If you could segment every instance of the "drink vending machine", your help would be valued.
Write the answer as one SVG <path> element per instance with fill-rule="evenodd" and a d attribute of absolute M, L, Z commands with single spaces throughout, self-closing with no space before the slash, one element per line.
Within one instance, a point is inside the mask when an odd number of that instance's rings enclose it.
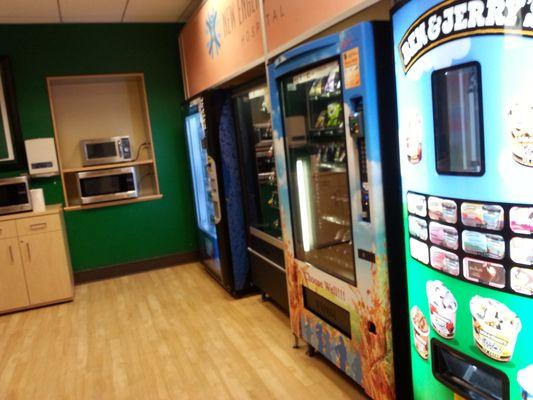
<path fill-rule="evenodd" d="M 509 399 L 532 399 L 533 393 L 533 188 L 533 7 L 532 1 L 463 1 L 412 0 L 401 2 L 393 11 L 393 21 L 405 233 L 414 393 L 415 399 L 453 399 L 458 396 L 470 399 L 504 400 Z"/>
<path fill-rule="evenodd" d="M 392 58 L 389 24 L 366 22 L 344 31 L 300 46 L 281 55 L 269 65 L 269 78 L 281 217 L 285 250 L 291 324 L 296 339 L 302 339 L 308 344 L 310 353 L 319 352 L 360 385 L 372 399 L 409 398 L 408 379 L 402 379 L 402 373 L 409 375 L 408 348 L 408 324 L 401 325 L 406 296 L 403 291 L 404 267 L 401 232 L 401 203 L 399 180 Z M 391 294 L 395 301 L 391 306 Z"/>
<path fill-rule="evenodd" d="M 228 291 L 235 296 L 251 290 L 246 240 L 242 193 L 231 96 L 227 91 L 208 91 L 188 102 L 186 114 L 186 132 L 196 211 L 199 243 L 201 260 L 209 273 Z"/>

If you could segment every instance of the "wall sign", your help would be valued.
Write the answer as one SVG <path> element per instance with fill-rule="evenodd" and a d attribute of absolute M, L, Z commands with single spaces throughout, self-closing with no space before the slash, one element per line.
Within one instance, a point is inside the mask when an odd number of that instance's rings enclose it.
<path fill-rule="evenodd" d="M 306 0 L 205 0 L 180 33 L 180 48 L 186 98 L 190 99 L 205 90 L 216 86 L 247 71 L 265 61 L 264 43 L 266 43 L 270 58 L 320 32 L 340 21 L 380 1 L 376 0 L 314 0 L 311 8 Z M 357 87 L 360 83 L 357 54 L 351 53 L 346 61 L 353 64 L 349 71 L 348 87 Z M 262 22 L 265 31 L 263 36 Z"/>
<path fill-rule="evenodd" d="M 364 8 L 378 2 L 380 0 L 313 0 L 311 7 L 309 1 L 303 0 L 262 0 L 264 4 L 264 16 L 267 41 L 267 46 L 269 53 L 279 53 L 287 48 L 300 42 L 315 33 L 317 33 L 339 20 L 344 16 L 347 17 Z"/>
<path fill-rule="evenodd" d="M 264 52 L 261 25 L 260 13 L 258 0 L 207 0 L 192 17 L 180 33 L 180 47 L 183 73 L 185 81 L 186 97 L 190 98 L 209 88 L 214 86 L 242 72 L 263 61 Z"/>
<path fill-rule="evenodd" d="M 406 74 L 416 61 L 426 53 L 436 47 L 452 40 L 476 35 L 509 34 L 533 37 L 533 2 L 526 0 L 449 0 L 441 3 L 429 10 L 411 25 L 400 41 L 399 48 L 404 70 Z"/>

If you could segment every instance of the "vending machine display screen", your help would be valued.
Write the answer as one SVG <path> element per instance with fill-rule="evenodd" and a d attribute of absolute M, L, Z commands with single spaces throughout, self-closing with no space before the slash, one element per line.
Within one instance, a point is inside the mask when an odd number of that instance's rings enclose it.
<path fill-rule="evenodd" d="M 438 70 L 434 72 L 432 78 L 435 121 L 435 135 L 437 171 L 442 174 L 483 175 L 483 163 L 481 86 L 480 81 L 481 77 L 479 64 L 470 63 L 451 69 Z"/>

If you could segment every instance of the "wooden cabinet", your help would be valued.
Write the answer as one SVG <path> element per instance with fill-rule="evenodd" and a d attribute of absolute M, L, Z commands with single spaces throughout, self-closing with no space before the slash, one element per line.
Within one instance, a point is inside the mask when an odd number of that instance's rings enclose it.
<path fill-rule="evenodd" d="M 30 305 L 26 284 L 23 266 L 18 241 L 15 237 L 11 239 L 0 239 L 0 310 L 11 310 L 26 307 Z"/>
<path fill-rule="evenodd" d="M 0 230 L 3 226 L 4 236 L 0 236 L 0 313 L 10 312 L 43 305 L 72 300 L 74 295 L 72 274 L 62 215 L 61 206 L 52 206 L 44 213 L 25 213 L 0 217 Z"/>

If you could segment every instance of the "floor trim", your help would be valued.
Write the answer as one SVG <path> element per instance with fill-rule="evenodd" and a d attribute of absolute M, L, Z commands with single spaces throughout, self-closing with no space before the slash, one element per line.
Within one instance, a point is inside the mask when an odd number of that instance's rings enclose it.
<path fill-rule="evenodd" d="M 90 282 L 108 279 L 157 269 L 195 262 L 199 261 L 199 252 L 188 252 L 186 253 L 179 253 L 156 258 L 117 265 L 89 270 L 74 272 L 74 283 L 77 285 Z"/>

